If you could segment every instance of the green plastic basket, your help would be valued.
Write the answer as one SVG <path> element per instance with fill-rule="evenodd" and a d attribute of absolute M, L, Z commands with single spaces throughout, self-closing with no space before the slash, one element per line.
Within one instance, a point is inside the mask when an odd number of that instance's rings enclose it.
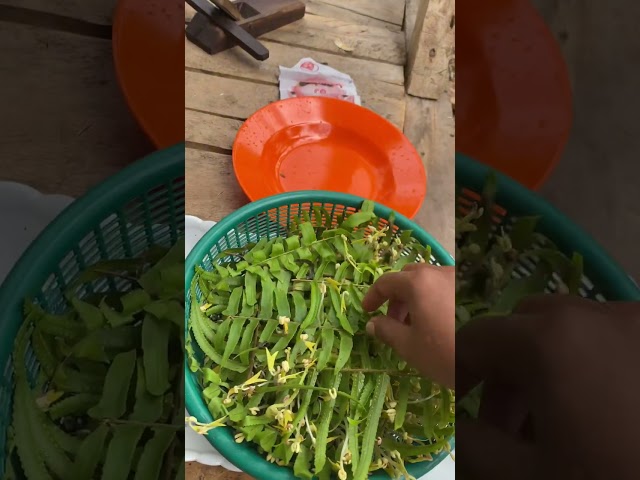
<path fill-rule="evenodd" d="M 7 426 L 11 424 L 13 381 L 13 371 L 11 359 L 14 339 L 23 321 L 23 304 L 25 297 L 33 298 L 47 310 L 57 314 L 65 307 L 63 291 L 84 268 L 98 261 L 136 256 L 153 245 L 172 246 L 184 232 L 184 144 L 157 152 L 133 164 L 91 190 L 64 210 L 37 238 L 17 262 L 0 289 L 0 302 L 3 312 L 0 322 L 0 362 L 4 367 L 0 383 L 0 471 L 4 473 Z M 121 284 L 98 281 L 79 292 L 81 296 L 93 292 L 109 291 L 113 289 L 126 290 L 129 284 L 125 281 Z M 34 355 L 29 348 L 26 362 L 30 374 L 35 377 L 39 367 Z"/>
<path fill-rule="evenodd" d="M 498 184 L 496 203 L 505 212 L 497 212 L 502 227 L 507 231 L 518 216 L 540 216 L 537 231 L 553 241 L 564 254 L 571 256 L 574 252 L 581 254 L 584 260 L 584 273 L 580 293 L 583 297 L 601 301 L 640 301 L 640 289 L 631 277 L 583 230 L 538 195 L 506 176 L 496 173 Z M 494 172 L 488 167 L 462 154 L 456 154 L 456 185 L 458 197 L 469 202 L 476 202 L 488 175 Z M 535 265 L 522 263 L 517 270 L 518 275 L 527 276 L 531 274 Z M 549 292 L 555 291 L 555 286 L 552 282 L 548 287 Z"/>
<path fill-rule="evenodd" d="M 306 211 L 314 222 L 313 206 L 319 206 L 326 209 L 335 224 L 346 215 L 360 210 L 364 199 L 346 194 L 318 191 L 301 191 L 276 195 L 250 204 L 236 211 L 215 225 L 197 244 L 187 258 L 185 268 L 185 335 L 188 335 L 187 324 L 189 317 L 191 298 L 190 286 L 194 277 L 196 265 L 208 270 L 213 270 L 213 260 L 219 252 L 240 247 L 263 238 L 286 237 L 292 218 L 299 218 Z M 269 462 L 249 443 L 235 443 L 231 428 L 225 427 L 211 430 L 205 437 L 224 457 L 237 467 L 259 480 L 294 480 L 295 476 L 290 468 L 278 466 Z M 420 227 L 402 215 L 396 214 L 395 226 L 399 231 L 412 230 L 414 236 L 421 244 L 430 246 L 432 254 L 430 264 L 454 266 L 453 257 Z M 201 422 L 208 423 L 214 420 L 204 401 L 194 373 L 185 365 L 185 396 L 187 411 Z M 408 472 L 417 478 L 431 470 L 449 454 L 442 452 L 431 461 L 407 465 Z M 375 214 L 384 222 L 392 212 L 389 208 L 375 204 Z M 369 478 L 379 480 L 390 478 L 385 472 L 377 472 Z M 228 258 L 221 258 L 219 262 L 225 262 Z M 455 443 L 453 438 L 451 442 L 452 449 Z"/>

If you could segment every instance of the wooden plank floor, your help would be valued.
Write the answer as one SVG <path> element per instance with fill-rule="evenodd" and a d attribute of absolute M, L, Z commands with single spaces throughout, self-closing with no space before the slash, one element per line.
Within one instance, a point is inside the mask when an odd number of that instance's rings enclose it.
<path fill-rule="evenodd" d="M 79 196 L 89 188 L 151 151 L 152 147 L 130 114 L 117 84 L 113 66 L 110 34 L 111 14 L 116 0 L 85 2 L 73 0 L 42 1 L 36 0 L 0 0 L 0 75 L 3 87 L 0 93 L 3 114 L 0 118 L 0 166 L 0 180 L 25 183 L 43 192 Z"/>

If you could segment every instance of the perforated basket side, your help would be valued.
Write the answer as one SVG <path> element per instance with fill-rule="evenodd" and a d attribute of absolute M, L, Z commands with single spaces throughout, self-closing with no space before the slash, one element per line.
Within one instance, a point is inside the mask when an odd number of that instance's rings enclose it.
<path fill-rule="evenodd" d="M 349 214 L 359 211 L 364 199 L 355 196 L 331 192 L 310 191 L 283 194 L 270 197 L 248 205 L 230 215 L 217 224 L 200 240 L 187 258 L 185 266 L 185 335 L 189 335 L 187 330 L 191 301 L 191 286 L 196 265 L 208 270 L 214 269 L 214 259 L 223 251 L 240 247 L 263 238 L 286 237 L 292 222 L 302 217 L 305 212 L 309 214 L 309 219 L 317 226 L 323 222 L 334 227 Z M 263 459 L 249 443 L 236 444 L 230 429 L 220 428 L 209 432 L 206 438 L 234 465 L 256 478 L 274 480 L 291 480 L 296 479 L 290 469 L 272 464 Z M 454 264 L 453 258 L 438 242 L 415 223 L 403 216 L 396 214 L 394 230 L 398 233 L 410 229 L 413 235 L 421 244 L 430 246 L 432 251 L 430 263 L 450 266 Z M 187 410 L 200 421 L 211 422 L 213 418 L 204 402 L 194 374 L 185 366 L 185 395 Z M 448 454 L 444 452 L 434 457 L 434 461 L 411 464 L 407 466 L 410 473 L 418 478 L 436 466 Z M 392 212 L 389 208 L 376 204 L 375 211 L 382 225 L 386 223 Z M 330 219 L 320 217 L 313 207 L 324 208 L 329 214 Z M 376 472 L 369 477 L 373 480 L 389 479 L 385 473 Z M 196 295 L 201 294 L 196 286 Z M 230 259 L 222 258 L 218 262 Z M 452 439 L 452 448 L 456 445 Z"/>
<path fill-rule="evenodd" d="M 13 369 L 11 359 L 14 338 L 23 320 L 22 306 L 25 298 L 31 298 L 51 313 L 61 313 L 65 308 L 64 292 L 85 268 L 99 261 L 136 257 L 153 245 L 168 247 L 176 242 L 184 233 L 184 146 L 178 145 L 169 149 L 156 153 L 137 162 L 95 188 L 69 206 L 43 231 L 22 256 L 0 289 L 0 302 L 6 313 L 0 320 L 0 328 L 4 334 L 0 342 L 0 360 L 5 364 L 0 381 L 0 458 L 0 472 L 4 472 L 7 427 L 11 424 L 11 400 L 13 389 Z M 129 281 L 122 279 L 110 281 L 99 280 L 77 290 L 76 294 L 82 298 L 93 293 L 100 293 L 112 290 L 125 291 L 132 287 Z M 26 365 L 33 380 L 39 367 L 30 345 L 27 350 Z"/>
<path fill-rule="evenodd" d="M 479 195 L 490 172 L 496 175 L 498 182 L 496 202 L 498 206 L 494 215 L 495 228 L 503 228 L 508 231 L 515 220 L 523 216 L 538 216 L 540 220 L 536 231 L 551 240 L 564 254 L 570 256 L 577 252 L 583 257 L 585 274 L 582 279 L 582 286 L 580 292 L 582 296 L 598 300 L 613 300 L 640 301 L 640 290 L 626 273 L 605 251 L 592 237 L 538 195 L 506 176 L 493 172 L 487 167 L 464 155 L 457 153 L 456 158 L 456 184 L 459 195 L 456 208 L 463 212 L 471 203 L 480 201 Z M 530 275 L 533 270 L 534 264 L 523 262 L 519 267 L 517 274 L 524 276 Z M 548 291 L 553 291 L 556 286 L 552 282 L 548 287 Z"/>

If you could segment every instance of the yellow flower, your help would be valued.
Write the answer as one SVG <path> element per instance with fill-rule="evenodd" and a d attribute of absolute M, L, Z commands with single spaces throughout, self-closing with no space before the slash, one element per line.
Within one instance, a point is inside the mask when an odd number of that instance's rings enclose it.
<path fill-rule="evenodd" d="M 237 433 L 234 437 L 236 443 L 242 443 L 245 439 L 245 435 L 242 433 Z"/>
<path fill-rule="evenodd" d="M 259 371 L 258 373 L 249 379 L 245 381 L 241 386 L 246 387 L 253 384 L 264 383 L 268 382 L 268 380 L 260 378 L 262 374 L 262 371 Z"/>
<path fill-rule="evenodd" d="M 279 316 L 278 318 L 279 324 L 283 326 L 284 332 L 286 334 L 288 334 L 288 327 L 291 319 L 285 316 Z"/>
<path fill-rule="evenodd" d="M 46 394 L 40 397 L 36 401 L 37 405 L 42 409 L 46 410 L 54 403 L 64 395 L 64 392 L 58 392 L 53 390 L 49 390 Z"/>
<path fill-rule="evenodd" d="M 186 417 L 185 420 L 188 424 L 196 433 L 203 434 L 207 434 L 210 430 L 221 427 L 225 426 L 226 416 L 207 424 L 196 421 L 198 420 L 192 416 L 190 417 Z"/>
<path fill-rule="evenodd" d="M 255 416 L 256 415 L 259 413 L 260 409 L 260 407 L 253 407 L 249 409 L 250 413 Z"/>
<path fill-rule="evenodd" d="M 289 372 L 290 368 L 289 362 L 285 360 L 281 363 L 282 369 L 285 373 Z"/>
<path fill-rule="evenodd" d="M 394 409 L 387 409 L 385 412 L 390 421 L 394 422 L 396 414 L 396 410 Z"/>
<path fill-rule="evenodd" d="M 286 428 L 288 424 L 290 424 L 293 419 L 293 413 L 291 410 L 287 409 L 281 409 L 283 410 L 279 410 L 275 417 L 276 420 L 282 428 Z"/>
<path fill-rule="evenodd" d="M 291 451 L 294 453 L 300 453 L 301 448 L 301 444 L 304 440 L 304 437 L 299 434 L 297 434 L 295 438 L 287 440 L 287 441 L 290 445 Z"/>
<path fill-rule="evenodd" d="M 278 354 L 278 352 L 274 352 L 272 355 L 269 351 L 268 348 L 265 348 L 267 359 L 267 365 L 269 370 L 272 375 L 275 375 L 275 361 Z"/>

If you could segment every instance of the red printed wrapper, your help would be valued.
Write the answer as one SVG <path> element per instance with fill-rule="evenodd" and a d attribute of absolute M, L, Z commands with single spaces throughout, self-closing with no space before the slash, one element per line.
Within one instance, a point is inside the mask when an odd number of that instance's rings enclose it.
<path fill-rule="evenodd" d="M 330 67 L 319 63 L 310 58 L 303 58 L 293 68 L 289 68 L 280 66 L 280 99 L 310 96 L 318 96 L 339 99 L 361 105 L 361 100 L 357 93 L 356 87 L 351 77 Z"/>

